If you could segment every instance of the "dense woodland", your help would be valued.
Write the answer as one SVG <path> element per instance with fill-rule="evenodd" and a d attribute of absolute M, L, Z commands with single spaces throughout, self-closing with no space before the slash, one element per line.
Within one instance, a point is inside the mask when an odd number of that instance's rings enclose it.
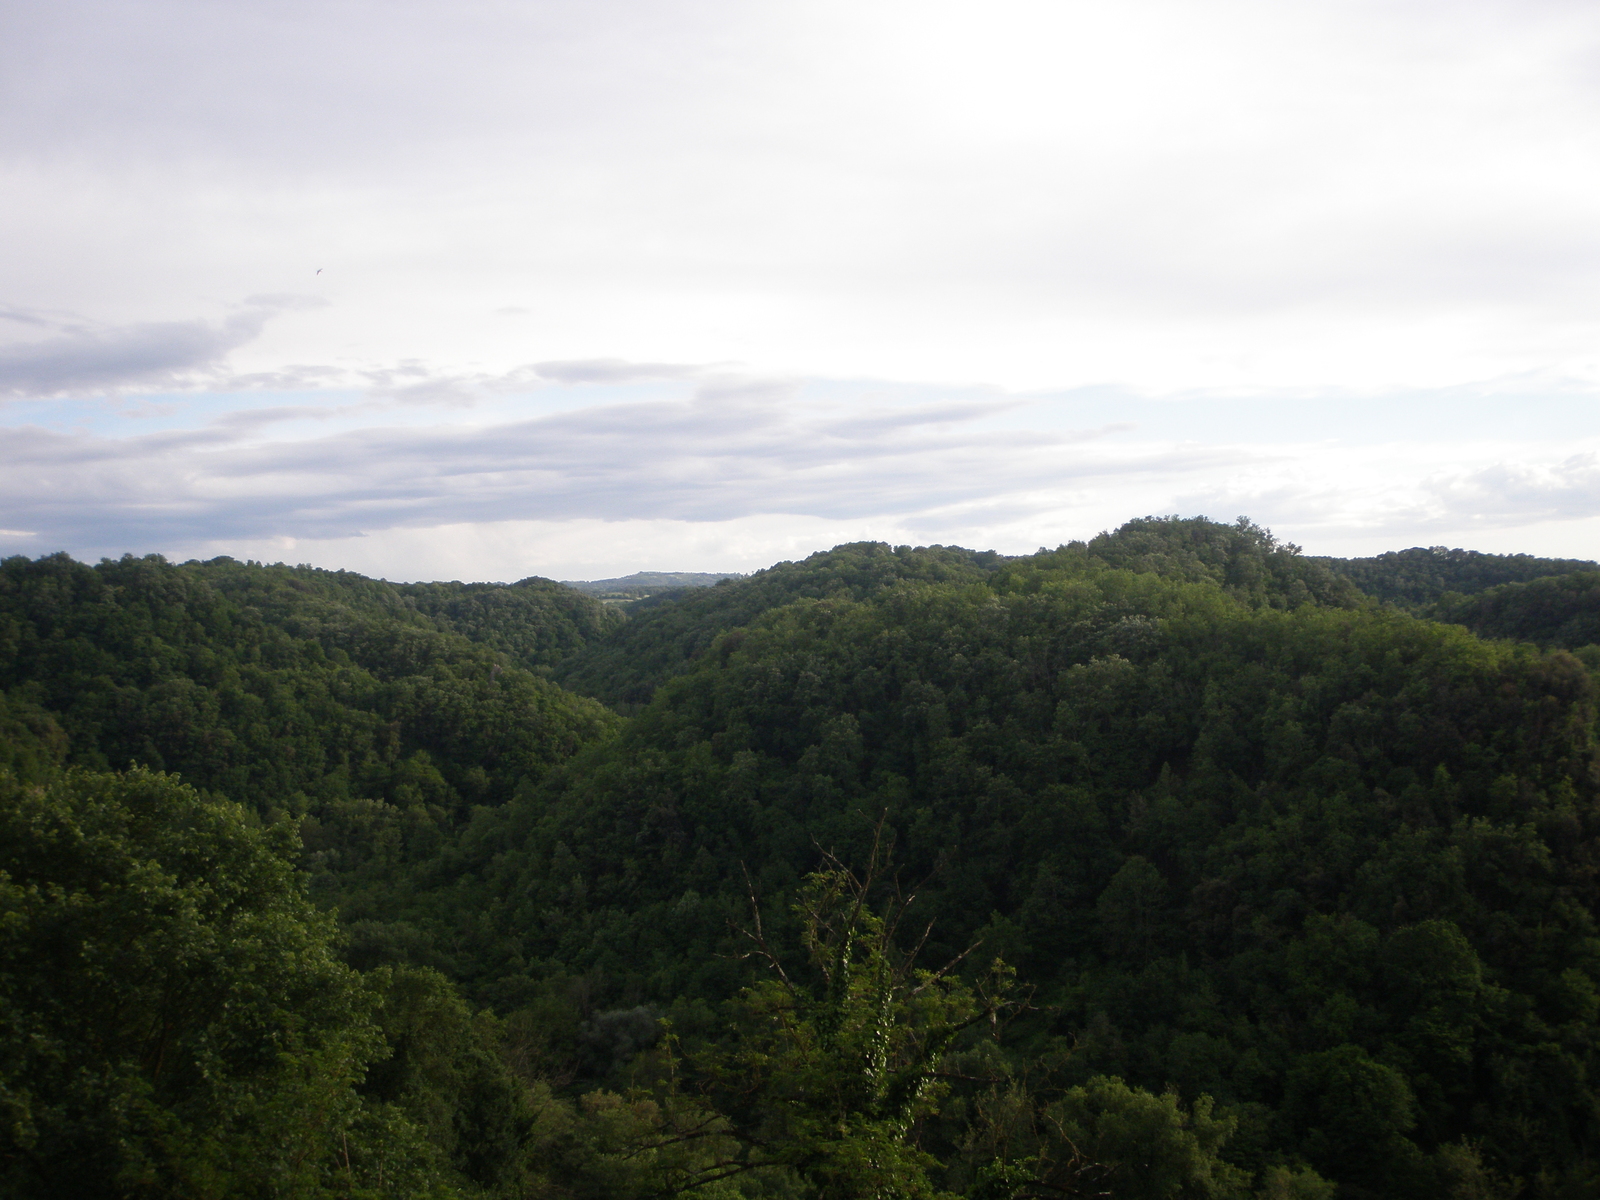
<path fill-rule="evenodd" d="M 0 1194 L 19 1197 L 966 1198 L 1579 1200 L 1600 1186 L 1600 564 L 1431 548 L 1350 561 L 1307 557 L 1251 523 L 1152 518 L 1032 556 L 863 543 L 619 608 L 556 583 L 399 585 L 305 567 L 127 557 L 90 567 L 60 555 L 0 562 Z"/>

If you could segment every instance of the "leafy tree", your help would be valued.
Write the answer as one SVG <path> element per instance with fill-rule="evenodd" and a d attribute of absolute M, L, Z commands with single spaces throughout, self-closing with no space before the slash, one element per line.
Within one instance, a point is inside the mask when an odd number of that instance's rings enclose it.
<path fill-rule="evenodd" d="M 1150 955 L 1164 922 L 1167 897 L 1167 886 L 1158 869 L 1142 856 L 1134 855 L 1127 860 L 1112 878 L 1097 900 L 1096 911 L 1103 925 L 1109 953 L 1143 963 Z"/>
<path fill-rule="evenodd" d="M 895 898 L 881 915 L 869 906 L 882 864 L 875 847 L 866 873 L 859 878 L 835 859 L 806 880 L 795 909 L 815 984 L 789 974 L 768 944 L 756 910 L 756 929 L 748 935 L 773 976 L 744 990 L 735 1004 L 736 1038 L 728 1049 L 710 1054 L 700 1065 L 715 1080 L 717 1097 L 733 1117 L 730 1131 L 746 1150 L 740 1158 L 714 1169 L 716 1175 L 783 1168 L 807 1182 L 818 1200 L 849 1200 L 866 1196 L 912 1200 L 944 1196 L 933 1179 L 940 1163 L 916 1143 L 917 1123 L 936 1113 L 946 1087 L 939 1070 L 962 1033 L 1009 1010 L 1010 973 L 998 960 L 976 989 L 952 974 L 954 963 L 936 971 L 916 967 L 915 952 L 898 948 L 894 938 L 913 897 Z"/>
<path fill-rule="evenodd" d="M 26 782 L 39 782 L 51 776 L 63 763 L 69 752 L 69 737 L 50 713 L 24 701 L 11 699 L 0 691 L 0 769 Z"/>
<path fill-rule="evenodd" d="M 1098 1077 L 1070 1090 L 1045 1112 L 1060 1147 L 1070 1150 L 1066 1163 L 1053 1163 L 1044 1183 L 1067 1173 L 1077 1187 L 1090 1180 L 1116 1200 L 1170 1200 L 1177 1197 L 1225 1198 L 1245 1195 L 1247 1179 L 1245 1173 L 1221 1160 L 1217 1153 L 1235 1129 L 1235 1121 L 1214 1116 L 1210 1097 L 1202 1097 L 1187 1111 L 1172 1092 L 1159 1096 L 1135 1090 L 1119 1079 Z"/>
<path fill-rule="evenodd" d="M 1314 1166 L 1354 1182 L 1375 1195 L 1405 1194 L 1417 1188 L 1423 1173 L 1422 1154 L 1405 1135 L 1416 1125 L 1416 1102 L 1402 1073 L 1370 1058 L 1360 1047 L 1348 1044 L 1301 1058 L 1287 1077 L 1288 1113 L 1305 1131 L 1305 1144 Z"/>
<path fill-rule="evenodd" d="M 169 777 L 136 770 L 123 777 L 74 773 L 45 788 L 0 778 L 0 1161 L 6 1194 L 16 1196 L 306 1196 L 349 1194 L 358 1169 L 410 1135 L 404 1125 L 365 1112 L 354 1086 L 384 1050 L 366 988 L 333 954 L 334 924 L 308 902 L 290 829 L 256 827 L 238 806 L 204 799 Z M 433 1189 L 427 1172 L 411 1171 L 386 1181 L 418 1196 Z"/>

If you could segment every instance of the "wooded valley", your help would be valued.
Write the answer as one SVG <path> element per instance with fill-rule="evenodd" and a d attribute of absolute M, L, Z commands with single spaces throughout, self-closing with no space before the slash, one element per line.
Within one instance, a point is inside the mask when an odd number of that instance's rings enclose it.
<path fill-rule="evenodd" d="M 1358 560 L 1309 557 L 1247 521 L 1149 518 L 1033 556 L 859 543 L 722 582 L 611 604 L 548 580 L 398 585 L 307 567 L 126 557 L 90 566 L 61 555 L 0 561 L 0 1194 L 16 1197 L 927 1198 L 1580 1200 L 1600 1191 L 1600 564 L 1420 548 Z"/>

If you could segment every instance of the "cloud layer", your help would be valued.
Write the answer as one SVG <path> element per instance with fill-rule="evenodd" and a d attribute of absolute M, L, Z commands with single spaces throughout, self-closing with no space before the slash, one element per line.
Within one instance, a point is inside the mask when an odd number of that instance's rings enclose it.
<path fill-rule="evenodd" d="M 1456 413 L 1454 440 L 1318 438 L 1299 428 L 1219 420 L 1241 402 L 1213 396 L 1164 401 L 1117 391 L 1050 397 L 737 376 L 699 368 L 613 363 L 528 367 L 515 377 L 582 379 L 520 392 L 504 378 L 429 402 L 380 390 L 342 403 L 255 404 L 141 433 L 138 411 L 94 429 L 16 424 L 0 444 L 0 545 L 36 552 L 60 546 L 87 554 L 156 549 L 179 554 L 337 542 L 427 530 L 541 526 L 547 539 L 563 522 L 663 529 L 652 552 L 671 559 L 673 543 L 705 547 L 704 527 L 806 529 L 924 542 L 962 542 L 1015 552 L 1080 536 L 1151 510 L 1251 515 L 1318 550 L 1335 551 L 1378 538 L 1402 545 L 1474 537 L 1541 523 L 1565 524 L 1577 544 L 1600 513 L 1600 439 L 1509 442 L 1481 437 L 1486 419 L 1468 423 L 1459 393 L 1364 398 L 1368 409 L 1419 409 L 1411 425 L 1427 429 Z M 1337 411 L 1360 398 L 1326 396 L 1300 405 Z M 417 568 L 413 550 L 382 569 L 389 574 Z"/>
<path fill-rule="evenodd" d="M 1506 537 L 1520 530 L 1567 554 L 1593 554 L 1600 368 L 1599 188 L 1600 10 L 1576 0 L 1131 1 L 1113 6 L 1086 0 L 882 0 L 617 0 L 599 6 L 516 0 L 60 0 L 0 11 L 0 549 L 223 551 L 233 545 L 390 546 L 363 559 L 383 572 L 422 570 L 422 543 L 497 546 L 495 528 L 571 548 L 573 528 L 668 556 L 605 568 L 680 567 L 721 527 L 731 548 L 848 534 L 1024 548 L 1151 511 L 1245 512 L 1312 546 Z"/>
<path fill-rule="evenodd" d="M 22 339 L 0 344 L 0 397 L 37 397 L 190 386 L 217 382 L 226 355 L 258 338 L 269 318 L 283 311 L 318 306 L 317 300 L 303 297 L 252 297 L 235 311 L 215 323 L 202 320 L 139 322 L 121 325 L 102 325 L 29 311 L 0 311 L 0 328 L 21 329 Z"/>
<path fill-rule="evenodd" d="M 8 194 L 0 266 L 12 304 L 74 311 L 135 341 L 84 348 L 118 360 L 149 354 L 148 379 L 233 344 L 227 296 L 311 290 L 330 306 L 283 317 L 233 357 L 240 373 L 279 373 L 292 363 L 385 370 L 415 360 L 447 372 L 504 373 L 521 362 L 740 362 L 803 374 L 987 382 L 1006 387 L 1440 386 L 1538 368 L 1593 378 L 1600 234 L 1591 215 L 1600 162 L 1593 130 L 1600 9 L 1552 0 L 1365 2 L 998 0 L 981 12 L 950 0 L 869 4 L 619 0 L 608 4 L 338 0 L 326 3 L 62 0 L 0 13 L 0 185 Z M 35 387 L 72 377 L 50 343 L 10 364 Z M 199 312 L 202 325 L 161 330 L 168 314 Z"/>
<path fill-rule="evenodd" d="M 32 428 L 14 429 L 0 452 L 0 495 L 12 522 L 79 540 L 90 526 L 121 528 L 129 539 L 191 538 L 208 529 L 212 536 L 346 536 L 364 529 L 470 521 L 565 518 L 715 520 L 778 512 L 828 517 L 869 517 L 982 500 L 994 492 L 997 467 L 1005 462 L 1012 486 L 1038 486 L 1128 468 L 1082 455 L 1080 448 L 1104 434 L 1096 429 L 1049 434 L 981 428 L 991 408 L 973 402 L 877 411 L 781 403 L 791 386 L 729 381 L 703 388 L 692 399 L 611 405 L 492 425 L 367 426 L 327 436 L 275 441 L 257 435 L 263 424 L 306 416 L 306 410 L 246 410 L 198 428 L 113 439 Z M 1208 455 L 1175 450 L 1144 464 L 1149 471 Z"/>

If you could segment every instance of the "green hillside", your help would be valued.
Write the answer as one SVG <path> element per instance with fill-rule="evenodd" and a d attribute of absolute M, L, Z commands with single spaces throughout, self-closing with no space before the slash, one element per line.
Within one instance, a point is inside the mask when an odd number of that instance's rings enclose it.
<path fill-rule="evenodd" d="M 1600 571 L 1587 571 L 1553 576 L 1522 583 L 1501 584 L 1470 596 L 1446 595 L 1429 612 L 1437 620 L 1465 625 L 1481 636 L 1532 642 L 1541 646 L 1576 650 L 1600 644 Z"/>
<path fill-rule="evenodd" d="M 1413 609 L 1437 602 L 1447 593 L 1474 594 L 1499 585 L 1526 582 L 1542 577 L 1595 570 L 1600 564 L 1587 560 L 1550 559 L 1523 554 L 1498 555 L 1441 547 L 1417 547 L 1366 558 L 1345 559 L 1319 558 L 1311 560 L 1352 581 L 1362 591 L 1378 599 Z"/>
<path fill-rule="evenodd" d="M 1215 584 L 1235 599 L 1254 607 L 1294 607 L 1307 601 L 1348 608 L 1360 603 L 1361 592 L 1330 567 L 1330 561 L 1303 556 L 1298 547 L 1278 541 L 1271 533 L 1243 518 L 1228 526 L 1201 518 L 1145 517 L 1083 543 L 1069 543 L 1057 552 L 1096 565 L 1158 575 L 1168 579 Z"/>
<path fill-rule="evenodd" d="M 674 593 L 684 589 L 692 589 L 712 586 L 724 580 L 741 578 L 737 573 L 673 572 L 639 571 L 624 577 L 586 581 L 562 581 L 562 585 L 585 595 L 602 599 L 610 605 L 628 605 L 664 593 Z"/>
<path fill-rule="evenodd" d="M 710 588 L 679 591 L 632 606 L 627 622 L 559 665 L 554 676 L 567 687 L 598 698 L 622 711 L 633 711 L 649 701 L 659 684 L 688 668 L 722 632 L 745 625 L 767 611 L 801 598 L 846 597 L 862 600 L 904 581 L 981 580 L 1002 561 L 999 554 L 942 547 L 892 548 L 882 543 L 855 543 L 816 554 L 799 563 L 783 563 L 739 580 L 726 580 Z"/>
<path fill-rule="evenodd" d="M 552 666 L 620 625 L 621 615 L 593 598 L 547 579 L 530 578 L 510 585 L 488 584 L 436 583 L 397 585 L 395 591 L 445 632 L 454 632 L 505 655 L 511 663 L 531 669 Z"/>
<path fill-rule="evenodd" d="M 1565 574 L 1404 612 L 1251 524 L 1151 518 L 1031 557 L 862 543 L 661 600 L 616 624 L 540 582 L 407 589 L 332 573 L 252 565 L 9 559 L 0 570 L 0 728 L 13 768 L 0 793 L 0 1177 L 13 1195 L 49 1195 L 55 1163 L 72 1163 L 75 1194 L 1112 1198 L 1573 1198 L 1600 1195 L 1600 695 L 1586 633 L 1594 576 Z M 628 713 L 621 718 L 517 664 L 518 657 Z M 196 995 L 162 1036 L 162 996 Z"/>
<path fill-rule="evenodd" d="M 1599 968 L 1588 858 L 1595 830 L 1595 681 L 1573 658 L 1528 656 L 1428 622 L 1374 610 L 1246 608 L 1214 587 L 1047 561 L 998 569 L 987 585 L 905 585 L 873 600 L 799 601 L 721 639 L 611 743 L 554 776 L 536 795 L 480 820 L 472 835 L 489 853 L 456 886 L 456 904 L 496 913 L 493 936 L 454 966 L 483 995 L 510 995 L 514 965 L 607 981 L 618 998 L 720 997 L 739 985 L 736 933 L 750 870 L 774 931 L 788 928 L 783 900 L 818 861 L 819 847 L 862 861 L 877 814 L 886 813 L 907 878 L 920 879 L 934 960 L 979 938 L 1019 970 L 1048 1010 L 1017 1031 L 1021 1062 L 1072 1047 L 1062 1079 L 1081 1086 L 1100 1073 L 1229 1104 L 1247 1124 L 1258 1164 L 1286 1155 L 1375 1195 L 1427 1195 L 1429 1164 L 1449 1145 L 1476 1145 L 1521 1175 L 1581 1159 L 1595 1132 L 1587 1083 L 1563 1093 L 1552 1080 L 1588 1078 L 1595 1046 L 1572 997 Z M 1370 1125 L 1371 1145 L 1328 1142 L 1326 1103 L 1305 1096 L 1328 1071 L 1349 1072 L 1400 1097 Z"/>
<path fill-rule="evenodd" d="M 630 605 L 627 623 L 594 640 L 557 667 L 555 677 L 565 685 L 629 713 L 648 702 L 659 684 L 690 667 L 721 633 L 748 624 L 763 613 L 800 599 L 871 599 L 904 582 L 982 582 L 1009 560 L 991 551 L 977 552 L 954 547 L 891 547 L 883 543 L 855 543 L 706 588 L 668 592 Z M 1087 542 L 1072 542 L 1045 556 L 1051 561 L 1122 568 L 1178 580 L 1209 583 L 1247 604 L 1285 607 L 1309 601 L 1344 606 L 1360 604 L 1362 594 L 1347 581 L 1246 521 L 1224 526 L 1203 519 L 1143 518 Z"/>
<path fill-rule="evenodd" d="M 178 566 L 153 558 L 105 561 L 94 568 L 57 556 L 0 562 L 0 693 L 11 723 L 32 732 L 13 736 L 11 756 L 34 776 L 49 761 L 104 770 L 139 765 L 175 773 L 202 790 L 228 796 L 260 813 L 383 826 L 399 823 L 425 841 L 453 828 L 475 804 L 501 802 L 583 745 L 608 735 L 616 721 L 600 706 L 567 693 L 446 627 L 450 620 L 428 616 L 405 589 L 344 573 L 248 565 L 225 560 Z M 535 590 L 513 611 L 529 614 L 524 643 L 581 639 L 587 627 L 574 621 L 568 593 L 539 606 Z M 426 603 L 464 618 L 458 595 L 442 590 L 423 596 Z"/>

